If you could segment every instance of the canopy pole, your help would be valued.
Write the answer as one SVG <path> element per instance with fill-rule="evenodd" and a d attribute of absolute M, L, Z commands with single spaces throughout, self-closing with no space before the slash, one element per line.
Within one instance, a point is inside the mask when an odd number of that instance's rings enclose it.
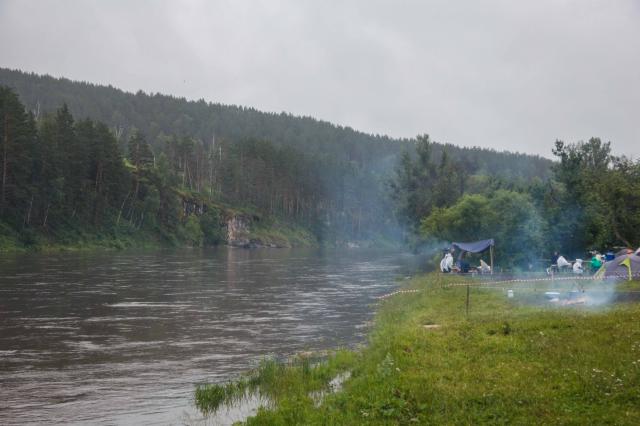
<path fill-rule="evenodd" d="M 494 270 L 493 259 L 493 245 L 491 245 L 490 248 L 490 270 L 491 268 L 490 274 L 493 274 Z"/>

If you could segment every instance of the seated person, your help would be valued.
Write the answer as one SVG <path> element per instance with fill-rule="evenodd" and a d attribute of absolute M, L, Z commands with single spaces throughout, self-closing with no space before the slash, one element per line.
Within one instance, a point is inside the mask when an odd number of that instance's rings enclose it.
<path fill-rule="evenodd" d="M 485 261 L 481 259 L 480 261 L 480 265 L 479 270 L 482 274 L 489 273 L 491 272 L 491 268 Z"/>
<path fill-rule="evenodd" d="M 463 252 L 460 257 L 458 261 L 458 266 L 461 273 L 468 273 L 470 270 L 470 264 L 465 260 L 464 255 L 465 253 Z"/>
<path fill-rule="evenodd" d="M 598 271 L 601 268 L 602 264 L 601 256 L 597 253 L 595 253 L 591 259 L 590 264 L 591 270 L 594 272 Z"/>
<path fill-rule="evenodd" d="M 583 272 L 582 259 L 576 259 L 575 263 L 573 265 L 572 269 L 574 274 L 583 274 Z"/>
<path fill-rule="evenodd" d="M 551 264 L 546 270 L 547 274 L 551 274 L 553 272 L 557 272 L 558 270 L 557 262 L 559 257 L 559 253 L 556 251 L 552 254 L 551 260 Z"/>

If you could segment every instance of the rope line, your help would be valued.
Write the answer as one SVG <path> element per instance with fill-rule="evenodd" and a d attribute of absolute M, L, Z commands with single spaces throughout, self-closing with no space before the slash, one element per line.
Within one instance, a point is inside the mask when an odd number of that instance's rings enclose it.
<path fill-rule="evenodd" d="M 590 281 L 597 280 L 620 279 L 625 279 L 629 278 L 629 274 L 618 274 L 604 277 L 588 276 L 572 276 L 554 277 L 534 278 L 516 279 L 497 281 L 489 281 L 477 283 L 473 283 L 463 282 L 446 284 L 443 286 L 447 288 L 451 287 L 470 286 L 475 286 L 479 287 L 487 285 L 508 284 L 517 283 L 538 282 L 561 281 Z M 633 273 L 630 277 L 635 278 L 640 277 L 640 273 Z"/>
<path fill-rule="evenodd" d="M 508 284 L 521 283 L 561 281 L 575 281 L 577 280 L 588 281 L 614 279 L 625 279 L 629 278 L 629 274 L 619 274 L 605 277 L 587 276 L 574 276 L 552 277 L 536 278 L 516 279 L 497 281 L 475 282 L 476 283 L 463 282 L 446 284 L 442 287 L 446 288 L 472 286 L 475 287 L 483 287 L 488 288 L 492 286 Z M 399 294 L 406 294 L 419 293 L 422 289 L 406 289 L 402 290 L 398 290 L 390 293 L 375 297 L 378 300 L 383 300 Z M 640 278 L 640 272 L 631 274 L 631 278 Z M 497 289 L 502 287 L 493 287 Z"/>

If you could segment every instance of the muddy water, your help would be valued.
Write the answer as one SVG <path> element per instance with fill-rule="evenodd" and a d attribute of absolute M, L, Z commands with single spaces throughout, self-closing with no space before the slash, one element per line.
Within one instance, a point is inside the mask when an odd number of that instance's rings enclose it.
<path fill-rule="evenodd" d="M 225 381 L 254 365 L 266 355 L 286 356 L 302 350 L 313 350 L 352 345 L 363 340 L 375 297 L 394 288 L 396 278 L 415 272 L 421 260 L 413 255 L 356 250 L 249 250 L 222 248 L 206 250 L 3 256 L 0 260 L 0 424 L 174 424 L 198 422 L 201 418 L 193 406 L 193 390 L 196 383 Z"/>

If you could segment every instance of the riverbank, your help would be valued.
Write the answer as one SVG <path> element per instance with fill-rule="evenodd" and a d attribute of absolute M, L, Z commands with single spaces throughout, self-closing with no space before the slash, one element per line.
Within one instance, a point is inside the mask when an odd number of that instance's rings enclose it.
<path fill-rule="evenodd" d="M 213 247 L 221 245 L 248 248 L 268 247 L 273 248 L 317 247 L 321 244 L 312 233 L 301 227 L 276 221 L 256 225 L 247 220 L 246 224 L 241 222 L 241 228 L 228 233 L 228 223 L 215 232 L 220 236 L 212 241 L 204 238 L 199 227 L 195 231 L 188 228 L 171 232 L 159 229 L 154 231 L 147 229 L 137 230 L 124 226 L 114 231 L 100 231 L 92 232 L 81 229 L 73 229 L 62 232 L 43 232 L 17 233 L 10 227 L 0 223 L 0 253 L 81 251 L 102 250 L 119 250 L 135 248 L 148 249 L 174 247 Z"/>
<path fill-rule="evenodd" d="M 268 362 L 233 385 L 200 387 L 196 393 L 196 404 L 205 411 L 253 392 L 259 392 L 274 402 L 269 409 L 260 409 L 246 424 L 462 424 L 510 423 L 521 424 L 636 424 L 640 418 L 640 305 L 631 303 L 595 308 L 576 306 L 563 308 L 526 304 L 507 298 L 501 290 L 472 288 L 468 318 L 465 313 L 466 287 L 442 288 L 447 281 L 455 278 L 431 274 L 410 280 L 405 287 L 419 292 L 399 294 L 381 302 L 367 346 L 359 351 L 339 351 L 316 365 L 299 358 L 282 367 Z M 351 375 L 340 392 L 328 393 L 319 401 L 314 395 L 326 391 L 330 379 L 346 372 Z"/>

